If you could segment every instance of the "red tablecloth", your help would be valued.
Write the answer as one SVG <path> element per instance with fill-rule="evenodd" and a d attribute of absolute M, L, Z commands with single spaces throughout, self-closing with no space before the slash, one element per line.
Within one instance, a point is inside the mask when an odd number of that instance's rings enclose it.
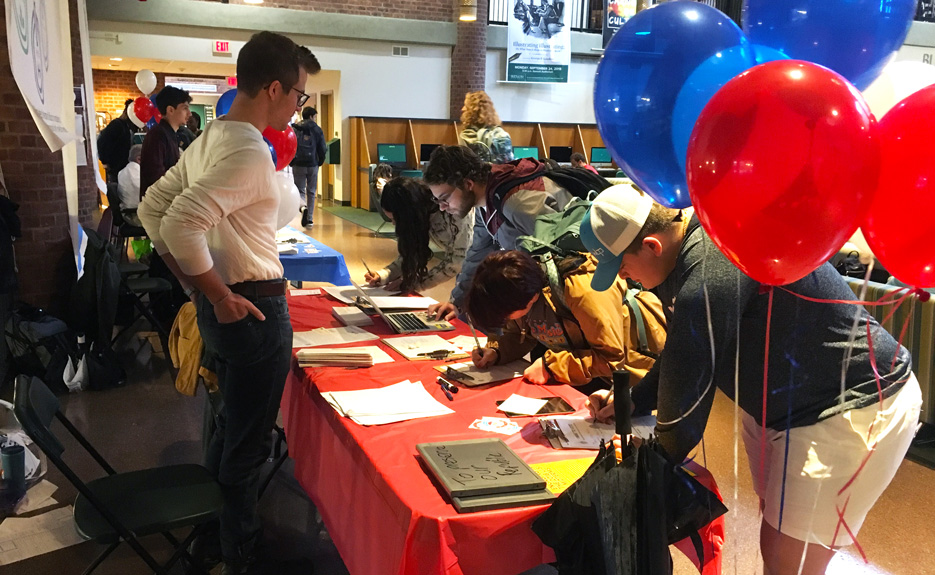
<path fill-rule="evenodd" d="M 561 385 L 537 386 L 518 381 L 475 389 L 462 388 L 450 403 L 435 382 L 437 361 L 408 361 L 377 340 L 347 345 L 379 345 L 397 361 L 366 369 L 300 368 L 294 360 L 282 400 L 283 419 L 297 479 L 315 503 L 351 575 L 419 574 L 482 575 L 514 575 L 555 558 L 530 529 L 531 522 L 547 507 L 543 505 L 464 514 L 459 514 L 421 466 L 415 447 L 416 443 L 493 436 L 467 427 L 480 416 L 502 416 L 494 403 L 516 393 L 531 397 L 561 396 L 581 410 L 586 398 L 572 387 Z M 342 417 L 323 399 L 319 392 L 381 387 L 404 380 L 421 381 L 434 397 L 457 411 L 453 414 L 366 428 Z M 534 418 L 516 418 L 523 431 L 510 437 L 500 436 L 526 462 L 535 463 L 595 456 L 595 451 L 551 449 Z M 324 295 L 289 297 L 293 325 L 296 331 L 339 325 L 330 312 L 332 306 L 343 305 Z M 392 333 L 378 317 L 368 329 L 381 337 Z M 470 333 L 465 325 L 456 321 L 457 331 L 443 333 L 444 337 Z"/>

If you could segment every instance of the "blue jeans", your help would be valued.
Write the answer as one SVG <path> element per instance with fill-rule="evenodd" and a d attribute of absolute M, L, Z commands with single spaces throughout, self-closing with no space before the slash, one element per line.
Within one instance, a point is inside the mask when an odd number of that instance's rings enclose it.
<path fill-rule="evenodd" d="M 207 449 L 205 465 L 220 483 L 225 504 L 220 519 L 220 533 L 222 552 L 225 561 L 240 561 L 252 555 L 260 527 L 257 505 L 260 470 L 271 449 L 271 432 L 277 416 L 286 377 L 290 368 L 292 349 L 292 328 L 285 296 L 253 298 L 253 302 L 267 318 L 261 322 L 252 315 L 231 324 L 219 324 L 209 301 L 202 294 L 198 302 L 198 325 L 208 354 L 213 357 L 223 399 L 223 407 L 217 419 L 217 427 Z"/>
<path fill-rule="evenodd" d="M 313 166 L 307 167 L 293 166 L 293 174 L 295 185 L 299 189 L 301 201 L 308 207 L 309 220 L 311 223 L 317 194 L 318 178 L 319 166 Z"/>

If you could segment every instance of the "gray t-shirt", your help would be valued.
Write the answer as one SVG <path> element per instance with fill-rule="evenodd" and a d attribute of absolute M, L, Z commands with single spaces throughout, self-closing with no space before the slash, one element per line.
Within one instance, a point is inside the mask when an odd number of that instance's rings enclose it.
<path fill-rule="evenodd" d="M 646 411 L 656 404 L 659 440 L 673 461 L 681 461 L 702 438 L 717 386 L 761 425 L 763 418 L 763 371 L 769 296 L 759 283 L 742 273 L 716 248 L 695 217 L 690 221 L 674 270 L 662 284 L 651 290 L 660 298 L 668 316 L 668 334 L 665 349 L 649 374 L 631 392 L 638 411 Z M 810 425 L 835 414 L 870 405 L 896 392 L 911 372 L 911 355 L 862 308 L 851 304 L 810 302 L 788 292 L 825 300 L 854 300 L 854 294 L 834 268 L 826 263 L 799 281 L 773 289 L 765 425 L 775 431 Z M 841 370 L 856 311 L 861 315 L 841 395 Z M 704 291 L 707 286 L 714 345 L 713 386 L 705 393 L 712 374 L 712 356 Z M 881 381 L 879 390 L 870 360 L 867 332 L 868 324 Z M 739 397 L 734 398 L 735 364 L 739 338 Z"/>

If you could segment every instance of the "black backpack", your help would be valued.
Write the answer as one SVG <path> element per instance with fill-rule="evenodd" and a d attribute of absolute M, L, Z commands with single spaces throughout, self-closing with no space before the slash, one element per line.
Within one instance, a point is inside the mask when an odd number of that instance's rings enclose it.
<path fill-rule="evenodd" d="M 315 139 L 313 131 L 309 126 L 304 126 L 296 124 L 293 125 L 297 140 L 297 150 L 293 162 L 294 165 L 316 166 L 320 164 L 315 143 Z"/>
<path fill-rule="evenodd" d="M 540 177 L 548 178 L 577 198 L 590 201 L 605 189 L 614 185 L 601 176 L 583 168 L 567 167 L 561 167 L 549 169 L 547 165 L 543 163 L 543 169 L 529 175 L 508 180 L 500 184 L 492 193 L 493 207 L 499 213 L 502 209 L 503 203 L 513 189 L 522 184 Z"/>

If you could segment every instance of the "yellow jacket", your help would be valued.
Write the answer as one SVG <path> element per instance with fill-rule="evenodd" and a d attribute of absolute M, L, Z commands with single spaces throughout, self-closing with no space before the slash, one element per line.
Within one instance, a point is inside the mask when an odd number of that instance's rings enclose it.
<path fill-rule="evenodd" d="M 627 287 L 625 281 L 618 279 L 610 289 L 598 293 L 589 286 L 595 267 L 594 260 L 590 258 L 565 276 L 565 303 L 575 320 L 560 317 L 552 300 L 550 287 L 546 287 L 533 307 L 525 317 L 507 322 L 500 336 L 491 337 L 488 346 L 499 349 L 498 363 L 506 363 L 521 357 L 531 351 L 539 341 L 549 349 L 544 356 L 546 366 L 556 381 L 580 387 L 596 377 L 610 378 L 614 370 L 625 369 L 631 373 L 630 386 L 634 385 L 643 378 L 656 360 L 639 352 L 639 339 L 636 323 L 630 321 L 629 309 L 624 302 Z M 661 302 L 650 292 L 640 292 L 636 299 L 641 308 L 650 352 L 658 355 L 664 346 L 666 337 L 666 322 Z"/>
<path fill-rule="evenodd" d="M 199 376 L 203 378 L 209 392 L 218 391 L 217 378 L 215 373 L 201 366 L 204 346 L 197 323 L 196 310 L 194 304 L 187 301 L 181 308 L 173 324 L 169 337 L 169 351 L 173 364 L 179 371 L 176 381 L 176 388 L 180 393 L 191 396 L 196 395 Z"/>

